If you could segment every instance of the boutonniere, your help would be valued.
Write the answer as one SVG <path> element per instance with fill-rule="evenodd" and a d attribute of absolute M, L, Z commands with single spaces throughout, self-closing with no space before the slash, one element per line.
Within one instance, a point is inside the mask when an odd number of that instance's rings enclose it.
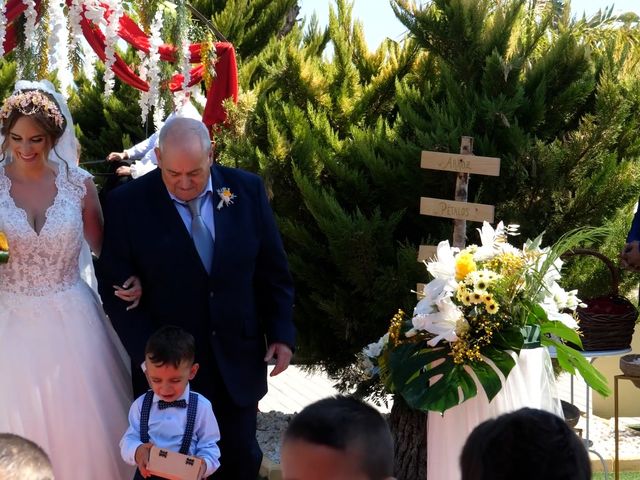
<path fill-rule="evenodd" d="M 233 199 L 237 197 L 235 196 L 228 187 L 223 187 L 216 190 L 220 198 L 220 200 L 217 205 L 217 209 L 220 210 L 224 206 L 228 206 L 233 203 Z"/>
<path fill-rule="evenodd" d="M 6 235 L 2 232 L 0 230 L 0 263 L 7 263 L 9 259 L 9 246 L 8 241 Z"/>

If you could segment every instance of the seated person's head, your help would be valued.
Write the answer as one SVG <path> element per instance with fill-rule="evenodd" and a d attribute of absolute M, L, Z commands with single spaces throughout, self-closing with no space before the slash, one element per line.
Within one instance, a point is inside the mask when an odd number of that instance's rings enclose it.
<path fill-rule="evenodd" d="M 199 366 L 195 361 L 195 341 L 193 336 L 179 327 L 171 326 L 165 326 L 156 331 L 149 339 L 145 349 L 145 360 L 146 374 L 154 393 L 161 399 L 168 402 L 178 399 L 184 392 L 189 381 L 195 377 Z"/>
<path fill-rule="evenodd" d="M 0 479 L 5 480 L 53 480 L 54 476 L 50 461 L 46 453 L 35 443 L 20 436 L 8 433 L 0 433 Z"/>
<path fill-rule="evenodd" d="M 534 480 L 591 480 L 591 467 L 587 451 L 582 441 L 563 419 L 547 411 L 524 408 L 484 422 L 474 429 L 468 438 L 463 449 L 460 461 L 463 480 Z"/>
<path fill-rule="evenodd" d="M 320 400 L 306 407 L 292 419 L 284 435 L 281 453 L 281 460 L 284 480 L 377 480 L 392 479 L 393 471 L 393 442 L 390 430 L 386 421 L 374 408 L 354 398 L 337 396 Z"/>

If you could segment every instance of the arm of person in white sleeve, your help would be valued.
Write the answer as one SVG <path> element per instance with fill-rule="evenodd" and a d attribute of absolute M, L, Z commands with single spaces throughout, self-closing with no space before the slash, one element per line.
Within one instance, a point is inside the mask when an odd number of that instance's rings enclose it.
<path fill-rule="evenodd" d="M 130 172 L 131 176 L 135 179 L 157 168 L 157 158 L 153 149 L 147 152 L 144 157 L 137 161 L 133 162 L 130 168 Z"/>
<path fill-rule="evenodd" d="M 143 158 L 148 152 L 153 150 L 157 144 L 158 132 L 154 132 L 151 136 L 137 144 L 129 148 L 124 150 L 128 158 L 128 159 L 135 160 Z"/>

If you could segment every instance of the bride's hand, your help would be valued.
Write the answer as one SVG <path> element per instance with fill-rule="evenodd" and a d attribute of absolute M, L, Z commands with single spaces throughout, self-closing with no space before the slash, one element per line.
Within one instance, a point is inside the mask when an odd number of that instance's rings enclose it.
<path fill-rule="evenodd" d="M 131 276 L 124 282 L 122 286 L 112 285 L 115 290 L 114 294 L 119 298 L 127 302 L 132 302 L 125 310 L 130 310 L 138 306 L 142 293 L 142 288 L 140 280 L 137 276 Z"/>

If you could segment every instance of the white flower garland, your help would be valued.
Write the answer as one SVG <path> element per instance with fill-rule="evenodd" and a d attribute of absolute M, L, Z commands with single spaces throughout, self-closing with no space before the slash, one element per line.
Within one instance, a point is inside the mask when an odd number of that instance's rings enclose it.
<path fill-rule="evenodd" d="M 66 99 L 68 89 L 71 85 L 73 80 L 69 63 L 68 34 L 68 29 L 67 22 L 64 11 L 64 4 L 59 0 L 50 0 L 48 4 L 48 12 L 50 27 L 49 35 L 47 39 L 48 49 L 48 68 L 50 72 L 57 70 L 61 86 L 61 92 Z"/>
<path fill-rule="evenodd" d="M 107 4 L 110 8 L 111 12 L 106 24 L 105 35 L 105 42 L 106 46 L 105 51 L 105 68 L 104 77 L 105 89 L 104 94 L 106 98 L 112 94 L 115 83 L 115 75 L 113 71 L 113 66 L 115 63 L 115 46 L 118 39 L 118 34 L 120 19 L 123 14 L 122 2 L 118 0 L 108 0 Z"/>
<path fill-rule="evenodd" d="M 182 89 L 186 90 L 191 80 L 191 70 L 190 55 L 191 55 L 189 47 L 190 47 L 190 42 L 188 36 L 188 26 L 183 31 L 183 36 L 180 40 L 182 48 L 182 69 L 183 78 Z"/>
<path fill-rule="evenodd" d="M 157 126 L 162 123 L 164 111 L 160 101 L 159 89 L 160 87 L 160 61 L 159 47 L 162 43 L 161 33 L 163 21 L 163 14 L 161 9 L 158 9 L 155 15 L 150 28 L 151 29 L 149 58 L 148 65 L 148 73 L 149 93 L 148 101 L 150 105 L 154 105 L 154 124 Z"/>
<path fill-rule="evenodd" d="M 155 131 L 159 132 L 164 122 L 164 118 L 165 114 L 164 109 L 164 101 L 159 95 L 156 104 L 155 102 L 153 118 L 154 123 Z"/>
<path fill-rule="evenodd" d="M 72 41 L 74 45 L 81 45 L 81 42 L 84 37 L 81 26 L 82 12 L 82 0 L 73 0 L 69 6 L 68 11 L 68 19 L 69 25 L 71 32 L 72 37 Z"/>
<path fill-rule="evenodd" d="M 6 9 L 6 4 L 5 0 L 0 0 L 0 57 L 4 56 L 5 53 L 4 48 L 4 43 L 6 35 L 6 30 L 7 20 L 5 11 Z"/>
<path fill-rule="evenodd" d="M 27 7 L 24 13 L 26 19 L 25 24 L 24 30 L 25 40 L 25 44 L 29 50 L 33 51 L 37 43 L 36 38 L 36 27 L 37 13 L 34 0 L 23 0 L 23 4 Z"/>
<path fill-rule="evenodd" d="M 150 106 L 149 97 L 150 99 L 149 91 L 140 91 L 140 94 L 138 102 L 141 110 L 141 123 L 144 125 L 147 119 L 149 111 L 149 104 Z M 149 60 L 149 56 L 141 51 L 136 52 L 140 58 L 140 62 L 138 70 L 138 76 L 143 82 L 147 81 L 148 68 Z"/>

